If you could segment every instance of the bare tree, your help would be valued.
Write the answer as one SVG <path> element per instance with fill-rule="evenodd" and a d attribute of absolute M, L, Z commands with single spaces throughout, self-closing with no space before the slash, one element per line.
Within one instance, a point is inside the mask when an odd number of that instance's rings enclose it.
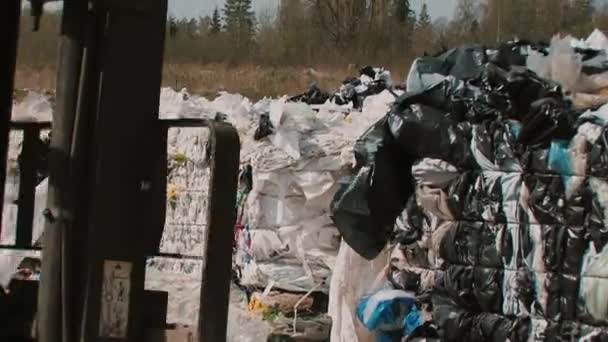
<path fill-rule="evenodd" d="M 359 27 L 365 15 L 366 4 L 366 0 L 307 0 L 310 5 L 314 7 L 314 12 L 318 19 L 320 24 L 328 35 L 330 40 L 336 48 L 343 50 L 352 43 L 352 41 L 356 38 Z"/>
<path fill-rule="evenodd" d="M 470 37 L 474 28 L 476 28 L 479 22 L 480 13 L 480 9 L 479 4 L 477 0 L 459 0 L 457 4 L 454 21 L 457 28 L 461 37 L 466 40 Z"/>

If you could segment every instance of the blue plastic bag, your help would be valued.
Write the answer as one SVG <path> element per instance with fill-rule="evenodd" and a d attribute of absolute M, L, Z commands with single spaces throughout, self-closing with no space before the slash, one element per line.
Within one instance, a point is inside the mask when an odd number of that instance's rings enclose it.
<path fill-rule="evenodd" d="M 424 324 L 423 317 L 422 319 L 421 313 L 416 306 L 414 306 L 409 313 L 405 318 L 404 325 L 404 336 L 407 336 L 412 333 L 415 329 Z"/>
<path fill-rule="evenodd" d="M 363 297 L 359 302 L 356 309 L 358 318 L 369 331 L 392 331 L 399 330 L 410 331 L 422 323 L 416 306 L 416 302 L 414 294 L 400 290 L 383 290 L 371 296 Z"/>
<path fill-rule="evenodd" d="M 562 180 L 565 186 L 567 186 L 573 172 L 572 170 L 570 158 L 569 153 L 569 142 L 564 140 L 552 140 L 551 143 L 548 156 L 548 165 L 551 170 L 556 172 L 561 175 Z"/>

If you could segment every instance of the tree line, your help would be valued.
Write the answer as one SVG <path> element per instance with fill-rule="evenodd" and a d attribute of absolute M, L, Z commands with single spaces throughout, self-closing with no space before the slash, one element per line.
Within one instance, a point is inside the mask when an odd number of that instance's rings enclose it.
<path fill-rule="evenodd" d="M 432 18 L 425 1 L 420 10 L 415 11 L 410 0 L 277 0 L 277 8 L 263 13 L 254 13 L 252 0 L 226 0 L 223 5 L 215 9 L 210 15 L 191 19 L 169 17 L 167 25 L 166 61 L 170 63 L 210 63 L 292 65 L 314 65 L 381 64 L 389 66 L 408 64 L 413 57 L 433 53 L 465 43 L 478 43 L 490 45 L 515 38 L 537 41 L 548 40 L 557 33 L 586 37 L 595 27 L 608 30 L 608 7 L 589 0 L 458 0 L 453 18 Z M 47 15 L 40 32 L 33 34 L 26 33 L 27 39 L 21 44 L 20 55 L 36 66 L 56 57 L 55 37 L 59 21 L 51 15 Z"/>
<path fill-rule="evenodd" d="M 596 5 L 593 0 L 459 0 L 452 18 L 431 18 L 425 1 L 419 11 L 414 11 L 410 0 L 279 0 L 276 11 L 255 14 L 250 0 L 226 0 L 223 8 L 216 8 L 212 15 L 196 19 L 169 19 L 171 38 L 168 42 L 168 59 L 180 62 L 211 62 L 291 64 L 306 65 L 316 64 L 373 63 L 395 64 L 426 53 L 431 54 L 464 43 L 478 43 L 490 45 L 516 38 L 535 41 L 548 40 L 555 34 L 572 34 L 580 37 L 588 35 L 594 28 L 608 29 L 608 7 Z"/>

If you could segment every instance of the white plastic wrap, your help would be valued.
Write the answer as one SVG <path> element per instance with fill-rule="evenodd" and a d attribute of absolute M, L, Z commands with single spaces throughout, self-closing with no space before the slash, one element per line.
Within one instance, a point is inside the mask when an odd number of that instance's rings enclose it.
<path fill-rule="evenodd" d="M 550 60 L 551 78 L 561 84 L 565 90 L 577 91 L 577 85 L 579 82 L 582 69 L 582 56 L 575 54 L 570 42 L 573 38 L 569 37 L 563 38 L 557 36 L 552 39 L 549 56 Z"/>
<path fill-rule="evenodd" d="M 371 293 L 378 284 L 378 278 L 386 274 L 386 267 L 388 263 L 389 250 L 382 252 L 376 259 L 369 261 L 360 256 L 344 242 L 342 241 L 332 276 L 329 299 L 329 315 L 332 319 L 331 342 L 371 342 L 376 341 L 376 336 L 365 329 L 356 316 L 356 305 L 360 298 L 365 294 Z"/>
<path fill-rule="evenodd" d="M 608 49 L 608 38 L 601 30 L 597 29 L 595 29 L 589 36 L 585 41 L 585 43 L 589 48 L 597 50 L 602 50 L 607 51 Z"/>
<path fill-rule="evenodd" d="M 592 75 L 587 75 L 582 72 L 583 63 L 582 56 L 575 53 L 574 47 L 588 48 L 606 51 L 606 46 L 608 46 L 608 40 L 604 34 L 596 29 L 585 42 L 577 40 L 570 36 L 562 37 L 560 35 L 553 37 L 549 51 L 549 55 L 545 56 L 538 52 L 531 50 L 527 59 L 527 68 L 535 72 L 541 77 L 553 80 L 561 84 L 564 90 L 575 93 L 575 102 L 585 104 L 580 107 L 593 106 L 605 103 L 607 99 L 606 96 L 598 95 L 594 95 L 595 92 L 608 87 L 608 73 L 603 73 Z"/>
<path fill-rule="evenodd" d="M 15 121 L 26 122 L 48 122 L 52 120 L 52 105 L 48 96 L 32 91 L 28 91 L 25 97 L 19 101 L 13 104 L 11 120 Z"/>
<path fill-rule="evenodd" d="M 161 88 L 160 97 L 159 112 L 161 117 L 166 119 L 175 118 L 196 118 L 207 117 L 211 118 L 213 114 L 213 110 L 211 106 L 211 102 L 206 99 L 199 96 L 189 94 L 187 90 L 183 89 L 178 92 L 170 88 Z"/>

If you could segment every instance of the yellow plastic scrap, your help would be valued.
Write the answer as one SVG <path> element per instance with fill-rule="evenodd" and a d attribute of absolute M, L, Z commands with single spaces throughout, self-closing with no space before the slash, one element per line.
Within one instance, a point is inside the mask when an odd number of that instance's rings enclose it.
<path fill-rule="evenodd" d="M 167 199 L 170 203 L 174 203 L 177 199 L 178 191 L 177 186 L 174 184 L 168 184 L 167 187 Z"/>
<path fill-rule="evenodd" d="M 187 162 L 188 158 L 185 154 L 181 153 L 177 153 L 173 155 L 173 160 L 179 164 L 183 165 L 184 164 Z"/>
<path fill-rule="evenodd" d="M 253 314 L 263 314 L 271 308 L 262 302 L 258 295 L 254 294 L 251 298 L 248 305 L 248 311 Z"/>

